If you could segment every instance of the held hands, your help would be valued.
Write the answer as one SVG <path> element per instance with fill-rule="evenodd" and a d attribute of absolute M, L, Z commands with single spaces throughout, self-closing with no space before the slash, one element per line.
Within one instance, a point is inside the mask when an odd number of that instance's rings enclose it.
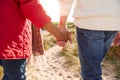
<path fill-rule="evenodd" d="M 60 46 L 64 47 L 67 42 L 70 41 L 68 42 L 72 43 L 71 35 L 69 31 L 65 28 L 59 28 L 61 27 L 58 28 L 61 33 L 62 33 L 62 38 L 63 36 L 64 40 L 56 40 L 56 43 Z"/>
<path fill-rule="evenodd" d="M 48 22 L 43 28 L 49 32 L 55 37 L 58 44 L 59 45 L 64 47 L 66 42 L 68 41 L 71 42 L 71 39 L 70 32 L 66 31 L 68 30 L 63 28 L 60 29 L 55 26 L 52 22 Z"/>

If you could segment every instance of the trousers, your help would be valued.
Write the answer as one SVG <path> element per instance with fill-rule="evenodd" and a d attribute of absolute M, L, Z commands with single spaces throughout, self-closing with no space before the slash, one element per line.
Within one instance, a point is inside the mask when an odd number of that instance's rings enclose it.
<path fill-rule="evenodd" d="M 103 60 L 107 53 L 108 49 L 109 49 L 114 38 L 117 32 L 118 31 L 101 31 L 91 30 L 83 29 L 76 27 L 76 34 L 78 46 L 79 56 L 81 68 L 81 71 L 80 72 L 83 79 L 84 80 L 102 80 L 102 76 L 101 78 L 102 72 L 102 67 L 101 65 Z"/>
<path fill-rule="evenodd" d="M 26 59 L 18 59 L 16 60 L 0 60 L 0 65 L 3 66 L 4 70 L 4 76 L 2 80 L 26 80 L 25 72 L 26 64 Z"/>

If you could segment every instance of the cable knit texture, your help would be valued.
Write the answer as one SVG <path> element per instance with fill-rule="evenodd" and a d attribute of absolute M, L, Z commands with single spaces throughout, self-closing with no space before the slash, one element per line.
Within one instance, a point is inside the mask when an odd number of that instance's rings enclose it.
<path fill-rule="evenodd" d="M 64 16 L 68 15 L 71 9 L 72 5 L 72 2 L 74 7 L 73 13 L 74 21 L 75 25 L 76 25 L 80 28 L 95 30 L 112 30 L 110 31 L 116 30 L 120 30 L 120 0 L 59 0 L 60 8 L 60 15 Z"/>

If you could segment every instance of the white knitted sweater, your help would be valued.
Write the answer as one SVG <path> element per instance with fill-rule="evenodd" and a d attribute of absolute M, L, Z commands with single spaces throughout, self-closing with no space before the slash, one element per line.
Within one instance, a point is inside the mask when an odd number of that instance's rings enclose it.
<path fill-rule="evenodd" d="M 75 25 L 79 27 L 80 28 L 95 30 L 108 30 L 112 31 L 116 30 L 120 30 L 120 0 L 59 0 L 60 8 L 60 14 L 61 16 L 65 16 L 68 15 L 71 9 L 72 4 L 74 5 L 73 16 Z"/>

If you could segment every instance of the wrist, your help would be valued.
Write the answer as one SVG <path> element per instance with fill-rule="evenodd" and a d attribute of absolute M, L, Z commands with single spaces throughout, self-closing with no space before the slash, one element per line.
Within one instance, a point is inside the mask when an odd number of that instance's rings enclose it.
<path fill-rule="evenodd" d="M 60 16 L 60 23 L 58 24 L 62 25 L 66 25 L 67 20 L 67 16 Z"/>

